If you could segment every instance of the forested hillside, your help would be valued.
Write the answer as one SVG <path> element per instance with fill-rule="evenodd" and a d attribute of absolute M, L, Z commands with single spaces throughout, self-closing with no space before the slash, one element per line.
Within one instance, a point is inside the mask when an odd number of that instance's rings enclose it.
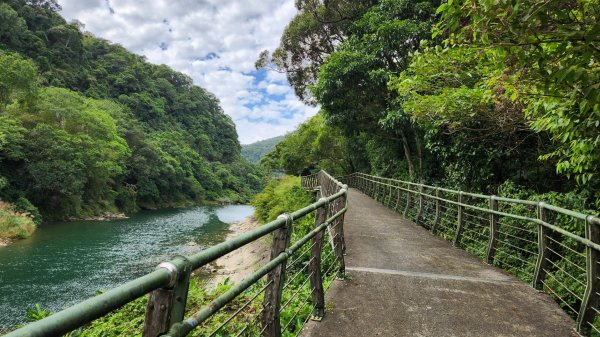
<path fill-rule="evenodd" d="M 258 164 L 265 155 L 270 152 L 274 150 L 276 145 L 284 139 L 285 139 L 285 136 L 278 136 L 253 143 L 244 145 L 242 145 L 241 149 L 241 153 L 243 157 L 247 160 L 252 163 Z"/>
<path fill-rule="evenodd" d="M 236 130 L 231 118 L 224 114 L 216 97 L 194 84 L 190 78 L 163 65 L 155 65 L 117 45 L 83 32 L 77 23 L 67 23 L 58 13 L 59 7 L 54 0 L 7 0 L 0 3 L 0 199 L 16 204 L 23 211 L 35 212 L 36 206 L 47 219 L 88 216 L 108 211 L 134 211 L 140 208 L 156 208 L 208 202 L 246 202 L 262 185 L 262 171 L 241 158 Z"/>
<path fill-rule="evenodd" d="M 599 23 L 600 7 L 597 1 L 490 1 L 468 0 L 442 1 L 402 0 L 356 1 L 334 0 L 330 1 L 296 1 L 299 13 L 288 25 L 276 50 L 262 52 L 257 67 L 274 67 L 286 73 L 296 92 L 307 103 L 321 105 L 321 112 L 284 141 L 268 157 L 267 164 L 297 175 L 311 162 L 338 175 L 358 171 L 494 194 L 501 192 L 520 196 L 540 194 L 570 208 L 600 208 L 600 56 Z"/>

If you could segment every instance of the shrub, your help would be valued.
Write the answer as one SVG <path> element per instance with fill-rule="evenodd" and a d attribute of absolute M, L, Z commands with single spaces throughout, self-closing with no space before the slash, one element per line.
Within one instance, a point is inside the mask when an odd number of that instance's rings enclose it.
<path fill-rule="evenodd" d="M 15 205 L 0 201 L 0 239 L 21 239 L 29 237 L 35 230 L 36 226 L 33 217 L 30 213 L 17 211 Z"/>
<path fill-rule="evenodd" d="M 21 197 L 15 201 L 15 210 L 21 213 L 25 213 L 30 214 L 32 218 L 36 225 L 40 225 L 43 219 L 41 214 L 36 206 L 32 204 L 29 200 L 23 197 Z"/>
<path fill-rule="evenodd" d="M 301 188 L 300 183 L 300 177 L 285 176 L 278 179 L 274 179 L 270 181 L 263 191 L 256 195 L 251 203 L 255 208 L 255 214 L 258 220 L 264 223 L 275 220 L 280 214 L 294 211 L 304 207 L 313 202 L 310 194 Z"/>

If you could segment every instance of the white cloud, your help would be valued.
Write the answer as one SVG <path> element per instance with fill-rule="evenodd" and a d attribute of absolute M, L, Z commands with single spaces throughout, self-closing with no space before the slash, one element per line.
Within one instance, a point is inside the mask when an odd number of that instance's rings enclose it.
<path fill-rule="evenodd" d="M 176 0 L 172 1 L 106 0 L 83 1 L 79 0 L 58 0 L 68 21 L 76 19 L 85 25 L 85 29 L 95 35 L 120 44 L 133 52 L 145 55 L 151 63 L 165 64 L 192 77 L 195 83 L 207 89 L 218 97 L 225 112 L 234 119 L 242 144 L 280 135 L 293 130 L 302 122 L 314 115 L 318 109 L 303 104 L 295 97 L 283 74 L 272 71 L 257 73 L 254 69 L 254 63 L 260 51 L 267 49 L 272 50 L 277 47 L 282 32 L 286 25 L 296 13 L 293 0 L 258 0 L 246 1 L 224 0 Z"/>
<path fill-rule="evenodd" d="M 274 84 L 271 83 L 266 86 L 266 90 L 268 94 L 273 95 L 282 95 L 287 93 L 291 91 L 291 90 L 289 86 Z"/>

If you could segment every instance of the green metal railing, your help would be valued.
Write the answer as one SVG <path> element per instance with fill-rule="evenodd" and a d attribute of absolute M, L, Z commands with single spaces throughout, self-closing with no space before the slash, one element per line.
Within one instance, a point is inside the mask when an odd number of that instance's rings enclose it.
<path fill-rule="evenodd" d="M 324 294 L 327 286 L 323 281 L 332 275 L 343 276 L 345 272 L 343 252 L 343 218 L 347 208 L 347 187 L 322 170 L 315 175 L 302 178 L 303 188 L 315 190 L 318 201 L 292 213 L 280 215 L 276 220 L 188 257 L 178 256 L 167 262 L 161 263 L 154 271 L 111 290 L 82 302 L 41 320 L 29 324 L 4 336 L 6 337 L 39 336 L 59 336 L 74 330 L 142 296 L 150 294 L 147 304 L 143 336 L 185 336 L 249 289 L 259 289 L 254 294 L 244 297 L 245 302 L 213 331 L 206 331 L 206 335 L 214 336 L 220 333 L 229 336 L 278 336 L 298 333 L 302 325 L 311 317 L 318 320 L 325 314 Z M 185 318 L 189 283 L 191 273 L 217 259 L 272 233 L 271 260 L 246 278 L 233 286 L 196 312 Z M 262 299 L 262 308 L 256 312 L 252 312 L 251 319 L 237 331 L 226 330 L 226 325 L 255 302 Z M 307 216 L 314 213 L 314 224 L 307 233 L 297 233 L 294 229 L 295 223 L 307 220 Z M 297 323 L 301 317 L 302 321 L 299 328 Z M 286 320 L 281 317 L 282 313 L 286 314 Z M 302 296 L 307 297 L 300 302 Z"/>
<path fill-rule="evenodd" d="M 577 321 L 576 330 L 582 335 L 600 336 L 600 219 L 596 216 L 581 213 L 540 202 L 472 193 L 358 173 L 353 173 L 340 179 L 426 228 L 483 259 L 488 263 L 501 267 L 533 285 L 536 289 L 547 292 L 569 314 Z"/>

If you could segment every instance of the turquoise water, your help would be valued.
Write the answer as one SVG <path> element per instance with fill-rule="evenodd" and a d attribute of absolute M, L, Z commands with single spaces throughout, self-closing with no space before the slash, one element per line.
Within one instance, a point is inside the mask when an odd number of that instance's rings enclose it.
<path fill-rule="evenodd" d="M 206 247 L 223 241 L 228 233 L 228 224 L 238 222 L 253 213 L 253 207 L 245 205 L 231 205 L 155 211 L 138 213 L 128 219 L 109 221 L 81 221 L 52 224 L 40 227 L 29 239 L 19 241 L 7 247 L 0 247 L 0 331 L 9 329 L 23 322 L 25 310 L 39 304 L 44 308 L 57 311 L 94 295 L 96 291 L 110 289 L 154 269 L 157 264 L 178 254 L 187 255 L 195 253 Z"/>

